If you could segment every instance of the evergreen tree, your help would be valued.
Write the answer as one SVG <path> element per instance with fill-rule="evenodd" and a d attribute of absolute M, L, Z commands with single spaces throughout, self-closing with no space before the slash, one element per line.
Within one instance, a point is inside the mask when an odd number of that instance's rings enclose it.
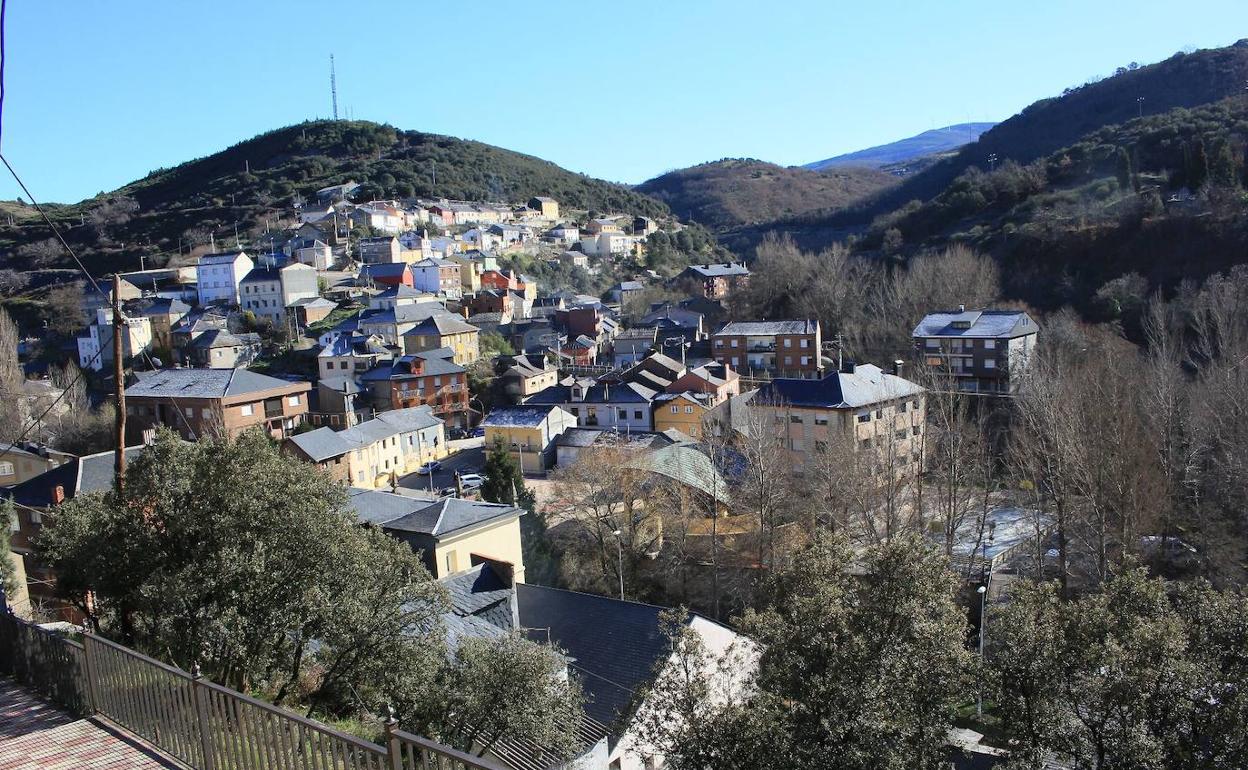
<path fill-rule="evenodd" d="M 488 452 L 483 472 L 487 479 L 481 488 L 481 495 L 483 499 L 490 502 L 516 505 L 518 499 L 522 499 L 527 492 L 522 475 L 516 461 L 502 441 L 498 439 Z"/>
<path fill-rule="evenodd" d="M 1117 152 L 1116 163 L 1116 173 L 1119 189 L 1125 191 L 1130 188 L 1132 176 L 1132 165 L 1130 156 L 1125 148 L 1119 147 Z"/>
<path fill-rule="evenodd" d="M 1209 173 L 1211 181 L 1219 186 L 1234 187 L 1237 183 L 1235 158 L 1230 143 L 1226 137 L 1219 137 L 1214 143 L 1209 161 Z"/>
<path fill-rule="evenodd" d="M 14 600 L 19 588 L 16 572 L 16 568 L 12 560 L 11 551 L 11 531 L 10 522 L 14 520 L 16 514 L 12 500 L 5 498 L 0 503 L 0 587 L 10 603 Z M 4 607 L 0 603 L 0 612 L 4 612 Z"/>
<path fill-rule="evenodd" d="M 1186 171 L 1186 185 L 1194 192 L 1203 187 L 1209 176 L 1209 163 L 1203 139 L 1197 138 L 1191 144 L 1190 153 L 1188 157 L 1188 167 Z"/>

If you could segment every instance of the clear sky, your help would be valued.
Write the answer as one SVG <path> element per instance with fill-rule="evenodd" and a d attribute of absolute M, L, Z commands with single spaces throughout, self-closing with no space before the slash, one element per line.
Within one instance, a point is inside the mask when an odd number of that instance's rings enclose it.
<path fill-rule="evenodd" d="M 375 0 L 213 0 L 8 0 L 2 149 L 41 200 L 70 202 L 115 188 L 152 170 L 213 152 L 268 129 L 330 114 L 328 54 L 336 57 L 340 115 L 483 141 L 542 157 L 573 170 L 617 181 L 638 182 L 667 170 L 732 155 L 796 165 L 960 122 L 1005 119 L 1031 102 L 1134 61 L 1150 64 L 1185 47 L 1223 47 L 1248 34 L 1247 0 L 858 0 L 777 0 L 766 2 L 683 0 L 500 2 Z M 0 183 L 0 199 L 17 197 L 16 187 L 7 176 Z"/>

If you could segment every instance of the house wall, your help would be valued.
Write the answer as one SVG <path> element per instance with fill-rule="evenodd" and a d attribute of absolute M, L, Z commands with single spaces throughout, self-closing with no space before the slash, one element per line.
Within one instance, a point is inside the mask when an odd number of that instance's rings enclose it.
<path fill-rule="evenodd" d="M 0 487 L 14 485 L 28 480 L 64 463 L 71 457 L 67 454 L 58 452 L 50 452 L 48 457 L 6 448 L 4 451 L 0 451 Z"/>
<path fill-rule="evenodd" d="M 704 406 L 684 400 L 676 402 L 660 402 L 655 405 L 654 414 L 654 430 L 659 432 L 669 429 L 676 429 L 694 438 L 700 438 L 702 434 L 702 422 L 707 410 Z"/>
<path fill-rule="evenodd" d="M 452 537 L 440 539 L 435 548 L 436 570 L 435 576 L 439 578 L 473 567 L 473 555 L 511 563 L 514 568 L 514 578 L 516 582 L 524 582 L 525 569 L 522 552 L 519 516 L 470 531 L 464 534 L 452 533 Z"/>
<path fill-rule="evenodd" d="M 252 427 L 260 426 L 276 438 L 284 438 L 302 423 L 308 411 L 308 394 L 311 384 L 293 382 L 289 388 L 258 393 L 245 399 L 233 398 L 223 404 L 223 399 L 198 399 L 139 396 L 127 396 L 127 434 L 136 443 L 142 441 L 144 432 L 163 425 L 177 430 L 184 438 L 192 439 L 222 431 L 233 437 Z M 272 402 L 279 410 L 273 417 L 265 417 L 265 400 Z M 296 397 L 297 403 L 290 402 Z"/>
<path fill-rule="evenodd" d="M 852 434 L 854 451 L 875 451 L 886 461 L 890 455 L 898 466 L 920 461 L 925 433 L 925 398 L 919 395 L 895 401 L 884 402 L 856 409 L 843 410 L 797 407 L 786 405 L 753 404 L 777 430 L 783 433 L 790 453 L 797 464 L 805 464 L 813 453 L 823 448 L 820 444 L 835 447 L 834 441 L 848 433 Z"/>

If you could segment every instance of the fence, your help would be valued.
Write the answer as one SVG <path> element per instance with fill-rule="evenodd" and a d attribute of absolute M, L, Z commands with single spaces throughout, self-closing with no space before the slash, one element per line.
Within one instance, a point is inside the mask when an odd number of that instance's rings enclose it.
<path fill-rule="evenodd" d="M 26 622 L 0 609 L 0 674 L 7 674 L 78 715 L 101 715 L 196 770 L 247 770 L 254 768 L 281 770 L 505 770 L 499 763 L 473 756 L 398 729 L 396 721 L 387 721 L 385 746 L 373 743 L 214 683 L 90 633 L 78 642 Z"/>

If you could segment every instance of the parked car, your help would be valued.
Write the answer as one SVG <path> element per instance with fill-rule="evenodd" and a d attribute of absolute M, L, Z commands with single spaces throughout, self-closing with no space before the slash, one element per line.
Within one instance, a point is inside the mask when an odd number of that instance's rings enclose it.
<path fill-rule="evenodd" d="M 458 440 L 466 438 L 469 436 L 469 432 L 463 428 L 455 427 L 449 429 L 447 432 L 447 437 L 451 440 Z"/>
<path fill-rule="evenodd" d="M 485 436 L 485 429 L 482 427 L 476 427 L 471 433 L 471 437 L 477 438 Z"/>
<path fill-rule="evenodd" d="M 418 473 L 423 474 L 427 474 L 441 470 L 442 464 L 438 461 L 431 461 L 424 464 L 418 468 Z"/>
<path fill-rule="evenodd" d="M 479 489 L 485 483 L 485 477 L 476 473 L 469 473 L 460 475 L 460 483 L 464 490 L 472 490 Z"/>
<path fill-rule="evenodd" d="M 438 490 L 438 498 L 446 498 L 457 497 L 459 491 L 454 487 L 446 487 Z"/>

